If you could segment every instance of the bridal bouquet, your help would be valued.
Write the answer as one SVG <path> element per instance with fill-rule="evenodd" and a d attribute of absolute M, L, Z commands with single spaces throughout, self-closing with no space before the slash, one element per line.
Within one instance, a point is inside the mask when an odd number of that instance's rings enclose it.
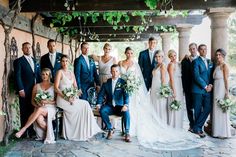
<path fill-rule="evenodd" d="M 64 96 L 64 99 L 69 100 L 70 98 L 74 98 L 78 96 L 79 90 L 76 88 L 72 87 L 70 88 L 65 88 L 62 92 Z"/>
<path fill-rule="evenodd" d="M 41 103 L 42 100 L 48 100 L 52 99 L 52 97 L 49 93 L 44 91 L 41 91 L 37 93 L 34 99 L 36 103 L 39 103 L 37 104 Z"/>
<path fill-rule="evenodd" d="M 160 94 L 161 96 L 162 97 L 167 98 L 172 95 L 172 91 L 169 85 L 162 85 L 160 88 L 160 92 L 159 90 L 157 94 Z"/>
<path fill-rule="evenodd" d="M 170 105 L 171 110 L 175 110 L 178 111 L 181 107 L 181 102 L 176 100 L 173 100 Z"/>
<path fill-rule="evenodd" d="M 135 76 L 134 72 L 128 72 L 127 74 L 123 75 L 122 76 L 122 80 L 123 78 L 126 82 L 124 86 L 125 92 L 126 92 L 130 95 L 131 95 L 136 92 L 139 88 L 141 84 L 141 79 L 139 77 Z"/>
<path fill-rule="evenodd" d="M 228 111 L 231 107 L 233 107 L 235 104 L 231 99 L 227 98 L 225 99 L 221 99 L 217 100 L 217 103 L 218 105 L 222 110 L 224 112 Z"/>

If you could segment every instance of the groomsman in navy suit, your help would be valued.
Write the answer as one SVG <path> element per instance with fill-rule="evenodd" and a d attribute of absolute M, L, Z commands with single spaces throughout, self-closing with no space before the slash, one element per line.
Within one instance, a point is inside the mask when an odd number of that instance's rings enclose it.
<path fill-rule="evenodd" d="M 203 44 L 199 45 L 198 49 L 200 56 L 194 60 L 192 64 L 193 68 L 193 76 L 192 91 L 194 111 L 195 120 L 193 128 L 193 132 L 197 134 L 201 137 L 205 137 L 205 135 L 202 130 L 202 128 L 212 108 L 212 91 L 211 93 L 213 86 L 213 65 L 209 58 L 208 60 L 206 57 L 207 53 L 207 46 Z"/>
<path fill-rule="evenodd" d="M 109 119 L 109 115 L 113 115 L 114 114 L 119 116 L 123 116 L 124 120 L 125 132 L 125 141 L 127 142 L 131 142 L 129 133 L 130 125 L 130 115 L 128 107 L 129 102 L 129 98 L 128 94 L 124 91 L 124 86 L 125 82 L 123 79 L 119 78 L 120 73 L 119 69 L 119 65 L 115 64 L 111 66 L 111 70 L 112 78 L 108 79 L 106 83 L 103 83 L 103 84 L 97 98 L 97 109 L 100 109 L 100 114 L 102 119 L 106 125 L 106 126 L 109 131 L 107 137 L 107 139 L 111 139 L 113 133 L 112 128 L 113 128 L 111 123 Z M 106 103 L 101 106 L 103 102 L 104 98 L 106 98 Z"/>
<path fill-rule="evenodd" d="M 154 37 L 150 37 L 148 42 L 149 48 L 141 52 L 140 52 L 138 60 L 139 65 L 141 69 L 144 79 L 147 90 L 149 90 L 151 88 L 152 80 L 152 71 L 155 67 L 157 63 L 154 58 L 155 50 L 157 44 L 157 40 Z"/>
<path fill-rule="evenodd" d="M 21 126 L 25 125 L 27 121 L 29 116 L 30 116 L 34 109 L 33 105 L 31 103 L 32 91 L 33 87 L 36 83 L 40 82 L 40 70 L 39 65 L 36 64 L 36 60 L 35 59 L 31 57 L 31 45 L 28 41 L 22 44 L 22 46 L 23 56 L 15 60 L 13 64 L 14 68 L 15 79 L 17 91 L 18 95 L 19 93 L 20 114 L 21 122 Z M 33 134 L 33 128 L 30 128 L 28 133 L 31 135 Z"/>
<path fill-rule="evenodd" d="M 74 71 L 78 88 L 82 90 L 82 94 L 80 98 L 86 100 L 87 100 L 88 96 L 87 91 L 90 87 L 95 87 L 96 85 L 97 91 L 100 89 L 100 84 L 98 75 L 95 63 L 93 59 L 88 56 L 89 46 L 90 45 L 86 42 L 83 42 L 81 45 L 81 50 L 82 54 L 77 58 L 75 59 L 74 64 Z"/>
<path fill-rule="evenodd" d="M 187 54 L 185 57 L 181 62 L 181 63 L 182 81 L 184 93 L 185 93 L 185 98 L 186 104 L 187 114 L 189 121 L 189 131 L 192 131 L 194 123 L 193 103 L 192 100 L 192 64 L 193 60 L 194 60 L 198 57 L 197 52 L 197 45 L 196 43 L 192 43 L 190 44 L 189 45 L 189 49 L 190 55 L 188 56 Z"/>
<path fill-rule="evenodd" d="M 41 65 L 41 69 L 48 68 L 50 69 L 52 73 L 52 77 L 51 81 L 54 82 L 54 79 L 56 75 L 56 73 L 61 67 L 60 61 L 62 54 L 58 52 L 57 52 L 56 48 L 56 44 L 55 40 L 50 39 L 49 41 L 48 39 L 47 45 L 49 52 L 41 57 L 40 63 Z"/>

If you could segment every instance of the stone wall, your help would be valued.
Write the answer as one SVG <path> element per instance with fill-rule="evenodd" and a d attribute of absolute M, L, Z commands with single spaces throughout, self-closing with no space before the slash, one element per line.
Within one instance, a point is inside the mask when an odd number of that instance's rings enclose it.
<path fill-rule="evenodd" d="M 21 57 L 22 55 L 21 47 L 22 43 L 27 42 L 25 41 L 32 43 L 32 36 L 30 30 L 30 18 L 31 18 L 36 14 L 32 13 L 23 13 L 25 14 L 21 14 L 15 29 L 13 29 L 11 34 L 10 35 L 10 40 L 13 36 L 16 40 L 18 49 L 18 57 Z M 49 39 L 55 39 L 55 35 L 57 34 L 54 30 L 43 26 L 40 17 L 37 21 L 36 29 L 35 42 L 36 44 L 38 41 L 40 45 L 41 55 L 43 55 L 48 52 L 47 45 L 48 38 Z M 4 31 L 1 25 L 0 26 L 0 94 L 2 91 L 2 75 L 3 77 L 5 51 L 4 46 L 4 38 L 5 36 Z M 0 116 L 0 140 L 1 142 L 3 137 L 4 131 L 4 116 Z M 70 50 L 68 43 L 68 39 L 66 39 L 64 45 L 64 54 L 69 54 Z M 0 8 L 5 7 L 8 5 L 8 1 L 4 0 L 0 0 Z M 60 53 L 62 49 L 62 45 L 60 42 L 60 38 L 57 43 L 57 49 Z M 0 99 L 0 111 L 2 108 L 2 99 Z M 22 28 L 22 23 L 26 26 Z M 22 20 L 23 22 L 18 22 Z"/>

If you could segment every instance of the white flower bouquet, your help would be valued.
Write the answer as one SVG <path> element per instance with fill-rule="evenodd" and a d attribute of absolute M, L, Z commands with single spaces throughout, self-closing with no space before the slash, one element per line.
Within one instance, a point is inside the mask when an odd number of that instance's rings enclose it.
<path fill-rule="evenodd" d="M 159 95 L 160 93 L 161 97 L 167 98 L 172 95 L 172 90 L 169 85 L 162 85 L 160 88 L 160 92 L 159 90 L 157 94 Z"/>
<path fill-rule="evenodd" d="M 70 98 L 74 98 L 78 96 L 79 90 L 77 88 L 71 87 L 73 88 L 65 88 L 62 92 L 64 96 L 64 99 L 69 100 Z"/>
<path fill-rule="evenodd" d="M 36 94 L 36 95 L 34 99 L 37 104 L 40 104 L 42 100 L 51 100 L 52 98 L 52 96 L 48 93 L 50 92 L 41 91 L 37 93 Z"/>
<path fill-rule="evenodd" d="M 181 103 L 180 101 L 174 100 L 170 103 L 169 107 L 170 105 L 171 110 L 176 110 L 177 112 L 180 108 L 181 109 L 182 104 Z"/>
<path fill-rule="evenodd" d="M 235 106 L 235 104 L 231 99 L 227 98 L 225 99 L 221 99 L 217 100 L 217 103 L 218 105 L 222 110 L 224 112 L 228 111 L 231 107 Z"/>
<path fill-rule="evenodd" d="M 127 82 L 124 84 L 124 88 L 125 92 L 126 92 L 130 95 L 134 94 L 139 88 L 141 84 L 141 79 L 139 77 L 135 76 L 135 73 L 133 72 L 129 72 L 125 75 L 122 75 L 122 78 Z"/>

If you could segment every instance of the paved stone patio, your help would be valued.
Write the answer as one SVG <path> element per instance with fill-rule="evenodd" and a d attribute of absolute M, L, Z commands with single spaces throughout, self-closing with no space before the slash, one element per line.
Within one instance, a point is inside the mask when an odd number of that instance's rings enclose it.
<path fill-rule="evenodd" d="M 209 136 L 203 139 L 205 145 L 199 148 L 189 150 L 179 151 L 160 151 L 149 149 L 143 147 L 138 143 L 137 138 L 132 138 L 132 143 L 126 143 L 123 141 L 119 131 L 116 131 L 112 140 L 106 140 L 103 134 L 99 134 L 94 137 L 88 141 L 84 142 L 67 141 L 62 139 L 58 140 L 56 144 L 43 144 L 42 141 L 35 141 L 31 139 L 26 139 L 18 143 L 4 156 L 9 157 L 236 157 L 236 138 L 226 139 L 218 139 L 209 137 Z"/>

